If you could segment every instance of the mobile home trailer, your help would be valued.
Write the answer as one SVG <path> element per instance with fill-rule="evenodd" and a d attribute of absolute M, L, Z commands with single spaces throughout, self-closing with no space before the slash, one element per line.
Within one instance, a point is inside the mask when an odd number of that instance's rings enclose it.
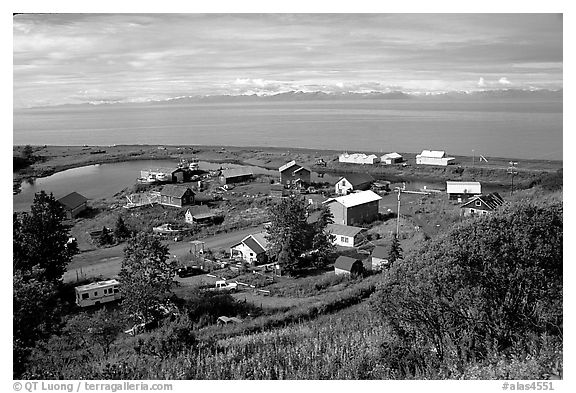
<path fill-rule="evenodd" d="M 76 296 L 76 304 L 81 307 L 85 307 L 113 301 L 119 300 L 121 296 L 119 290 L 120 283 L 114 279 L 101 281 L 79 286 L 75 288 Z"/>

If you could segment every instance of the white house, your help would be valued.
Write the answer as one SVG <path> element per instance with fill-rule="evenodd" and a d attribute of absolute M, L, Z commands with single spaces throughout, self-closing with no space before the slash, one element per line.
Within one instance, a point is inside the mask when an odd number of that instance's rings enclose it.
<path fill-rule="evenodd" d="M 352 154 L 344 153 L 339 156 L 339 162 L 343 163 L 364 164 L 370 164 L 372 165 L 378 163 L 380 159 L 376 155 L 372 154 L 371 155 L 367 155 L 363 153 L 354 153 Z"/>
<path fill-rule="evenodd" d="M 446 191 L 450 199 L 459 199 L 466 198 L 471 196 L 478 195 L 482 194 L 481 186 L 481 182 L 459 181 L 446 181 Z"/>
<path fill-rule="evenodd" d="M 238 257 L 254 265 L 258 262 L 264 261 L 268 243 L 265 237 L 266 232 L 260 232 L 258 233 L 249 235 L 242 240 L 241 242 L 236 244 L 231 247 L 231 257 Z"/>
<path fill-rule="evenodd" d="M 333 235 L 332 244 L 345 247 L 354 247 L 358 246 L 361 242 L 363 238 L 361 232 L 365 231 L 365 228 L 344 225 L 334 224 L 328 224 L 326 228 L 327 232 Z"/>
<path fill-rule="evenodd" d="M 335 198 L 330 198 L 321 203 L 328 205 L 333 217 L 334 223 L 344 225 L 351 225 L 371 222 L 378 218 L 379 202 L 382 198 L 377 194 L 372 191 L 368 190 L 366 191 L 354 192 L 348 195 Z"/>
<path fill-rule="evenodd" d="M 352 174 L 347 174 L 338 180 L 335 185 L 335 192 L 340 195 L 346 195 L 353 191 L 365 190 L 369 190 L 371 186 L 375 179 L 369 174 L 365 173 L 350 173 Z"/>
<path fill-rule="evenodd" d="M 388 250 L 383 246 L 376 246 L 372 252 L 371 257 L 371 262 L 372 270 L 377 271 L 381 270 L 388 265 Z"/>
<path fill-rule="evenodd" d="M 394 152 L 393 153 L 389 153 L 384 155 L 380 157 L 380 163 L 388 165 L 392 164 L 399 163 L 403 161 L 403 156 L 398 153 Z"/>
<path fill-rule="evenodd" d="M 432 165 L 445 166 L 450 165 L 448 164 L 456 158 L 453 157 L 448 157 L 444 151 L 439 151 L 423 150 L 422 153 L 416 156 L 416 164 L 425 165 Z"/>

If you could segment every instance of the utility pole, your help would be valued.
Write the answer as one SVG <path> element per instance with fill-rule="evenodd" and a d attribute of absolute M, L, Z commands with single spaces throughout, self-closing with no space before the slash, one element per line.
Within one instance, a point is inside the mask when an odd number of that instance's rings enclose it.
<path fill-rule="evenodd" d="M 515 175 L 519 173 L 516 170 L 518 163 L 518 162 L 509 161 L 509 166 L 507 172 L 509 174 L 511 174 L 511 189 L 510 194 L 512 197 L 513 191 L 513 180 Z"/>
<path fill-rule="evenodd" d="M 400 198 L 401 190 L 398 186 L 396 189 L 398 194 L 397 197 L 398 203 L 397 210 L 397 214 L 396 233 L 396 237 L 398 240 L 399 235 L 399 231 L 400 213 Z"/>
<path fill-rule="evenodd" d="M 475 162 L 475 153 L 474 149 L 472 149 L 473 158 L 473 162 L 472 163 L 474 168 Z"/>

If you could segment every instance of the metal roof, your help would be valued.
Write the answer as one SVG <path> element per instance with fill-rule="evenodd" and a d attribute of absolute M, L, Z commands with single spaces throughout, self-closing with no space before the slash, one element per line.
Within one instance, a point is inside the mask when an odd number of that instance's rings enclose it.
<path fill-rule="evenodd" d="M 113 285 L 119 285 L 120 283 L 115 279 L 109 279 L 111 280 L 107 280 L 90 283 L 88 284 L 75 287 L 76 291 L 81 291 L 92 290 Z"/>
<path fill-rule="evenodd" d="M 361 264 L 362 262 L 358 259 L 351 258 L 346 256 L 339 256 L 336 260 L 334 264 L 334 268 L 343 269 L 341 270 L 351 271 L 353 265 L 357 262 Z"/>
<path fill-rule="evenodd" d="M 403 156 L 398 153 L 394 152 L 392 153 L 388 153 L 382 156 L 382 157 L 391 158 L 403 158 L 401 157 Z"/>
<path fill-rule="evenodd" d="M 423 157 L 438 158 L 444 158 L 446 154 L 445 151 L 439 151 L 423 150 L 421 154 L 419 156 Z"/>
<path fill-rule="evenodd" d="M 64 206 L 65 210 L 72 210 L 78 207 L 87 201 L 88 199 L 76 192 L 73 192 L 57 200 L 57 202 L 58 202 Z"/>
<path fill-rule="evenodd" d="M 348 208 L 383 199 L 381 197 L 372 191 L 368 190 L 366 191 L 355 192 L 348 195 L 335 198 L 331 198 L 323 202 L 324 204 L 329 203 L 335 201 L 343 205 Z"/>
<path fill-rule="evenodd" d="M 347 174 L 341 177 L 338 181 L 338 182 L 342 180 L 342 179 L 346 179 L 352 186 L 357 186 L 365 183 L 372 182 L 375 180 L 370 174 L 364 173 L 350 173 L 352 174 Z"/>
<path fill-rule="evenodd" d="M 266 232 L 263 231 L 258 233 L 252 234 L 245 237 L 241 242 L 251 249 L 257 254 L 261 253 L 266 252 L 267 247 L 268 243 L 265 237 Z"/>
<path fill-rule="evenodd" d="M 388 257 L 388 251 L 386 247 L 382 246 L 376 246 L 372 252 L 371 256 L 377 258 L 383 259 L 387 259 Z"/>
<path fill-rule="evenodd" d="M 470 181 L 466 182 L 456 181 L 447 181 L 446 184 L 447 184 L 446 191 L 449 194 L 459 194 L 463 193 L 470 194 L 481 194 L 481 182 L 474 182 Z"/>
<path fill-rule="evenodd" d="M 172 175 L 173 173 L 178 171 L 182 171 L 182 169 L 177 167 L 172 168 L 166 167 L 159 167 L 155 168 L 146 168 L 142 170 L 155 173 L 160 173 Z"/>
<path fill-rule="evenodd" d="M 354 237 L 355 236 L 359 233 L 365 230 L 365 228 L 336 224 L 328 224 L 326 228 L 327 231 L 335 235 L 342 236 Z"/>
<path fill-rule="evenodd" d="M 467 202 L 460 208 L 464 208 L 478 200 L 482 201 L 486 206 L 492 210 L 496 209 L 499 206 L 503 205 L 504 201 L 502 197 L 496 192 L 489 194 L 476 196 L 472 198 Z"/>
<path fill-rule="evenodd" d="M 194 193 L 190 188 L 185 186 L 171 185 L 165 185 L 161 191 L 161 195 L 166 196 L 174 197 L 178 198 L 182 198 L 189 189 L 192 194 L 194 194 Z"/>
<path fill-rule="evenodd" d="M 222 176 L 226 178 L 230 178 L 248 176 L 252 176 L 254 175 L 252 170 L 245 168 L 234 168 L 230 169 L 225 169 L 221 171 L 221 176 Z"/>
<path fill-rule="evenodd" d="M 288 169 L 289 169 L 293 166 L 297 165 L 295 161 L 296 160 L 293 160 L 283 165 L 279 168 L 279 172 L 283 172 Z"/>

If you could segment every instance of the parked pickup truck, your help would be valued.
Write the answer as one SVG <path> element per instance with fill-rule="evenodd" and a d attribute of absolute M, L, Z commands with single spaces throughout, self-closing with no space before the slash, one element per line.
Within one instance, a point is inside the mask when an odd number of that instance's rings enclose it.
<path fill-rule="evenodd" d="M 238 284 L 234 283 L 228 283 L 225 281 L 221 280 L 216 282 L 214 287 L 213 288 L 209 288 L 210 291 L 236 291 L 238 286 Z"/>

